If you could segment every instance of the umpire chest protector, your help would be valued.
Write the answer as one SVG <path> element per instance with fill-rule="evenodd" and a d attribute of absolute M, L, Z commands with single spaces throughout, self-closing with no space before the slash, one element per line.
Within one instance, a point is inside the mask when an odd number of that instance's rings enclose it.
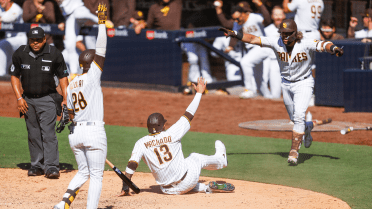
<path fill-rule="evenodd" d="M 54 74 L 60 78 L 68 76 L 67 70 L 61 52 L 53 46 L 46 44 L 40 53 L 36 54 L 32 51 L 28 45 L 23 45 L 14 53 L 13 58 L 13 64 L 10 71 L 10 75 L 21 76 L 21 80 L 22 86 L 25 94 L 34 95 L 43 95 L 56 92 L 56 86 L 54 78 Z"/>

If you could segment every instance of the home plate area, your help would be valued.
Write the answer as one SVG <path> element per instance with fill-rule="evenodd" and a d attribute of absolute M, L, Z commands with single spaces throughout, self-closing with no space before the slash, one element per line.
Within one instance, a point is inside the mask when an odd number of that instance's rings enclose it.
<path fill-rule="evenodd" d="M 293 124 L 290 120 L 286 119 L 280 119 L 276 120 L 264 120 L 252 121 L 244 122 L 239 124 L 239 127 L 247 129 L 258 130 L 279 131 L 292 131 L 293 129 Z M 369 126 L 372 126 L 372 124 L 362 123 L 345 122 L 341 121 L 332 121 L 331 123 L 320 125 L 315 126 L 313 130 L 312 131 L 320 132 L 321 131 L 339 131 L 348 127 L 352 127 L 355 129 L 361 128 L 362 129 Z"/>

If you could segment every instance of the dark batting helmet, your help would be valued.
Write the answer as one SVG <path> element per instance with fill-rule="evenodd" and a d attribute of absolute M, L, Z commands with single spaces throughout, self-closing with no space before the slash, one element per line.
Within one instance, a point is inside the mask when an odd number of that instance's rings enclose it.
<path fill-rule="evenodd" d="M 285 38 L 287 38 L 289 43 L 290 43 L 296 40 L 297 32 L 297 25 L 293 19 L 284 19 L 281 23 L 278 32 L 281 33 L 293 33 L 289 36 Z"/>
<path fill-rule="evenodd" d="M 79 59 L 79 65 L 81 69 L 82 67 L 84 72 L 85 71 L 89 70 L 90 66 L 90 65 L 92 62 L 94 58 L 95 54 L 95 50 L 93 49 L 89 49 L 87 50 L 86 50 L 80 54 Z"/>
<path fill-rule="evenodd" d="M 148 132 L 152 134 L 157 133 L 163 131 L 163 128 L 166 121 L 161 113 L 152 113 L 148 118 L 147 122 Z"/>

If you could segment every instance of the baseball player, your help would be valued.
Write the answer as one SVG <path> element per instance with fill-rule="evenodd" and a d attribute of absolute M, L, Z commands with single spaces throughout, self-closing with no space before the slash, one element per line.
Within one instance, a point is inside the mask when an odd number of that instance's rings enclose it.
<path fill-rule="evenodd" d="M 70 65 L 69 64 L 71 74 L 76 74 L 78 71 L 78 55 L 76 51 L 76 38 L 78 34 L 79 36 L 81 26 L 87 21 L 90 20 L 95 23 L 99 22 L 97 16 L 93 14 L 86 8 L 81 0 L 57 0 L 64 16 L 66 20 L 65 27 L 65 48 L 68 52 Z M 107 27 L 113 27 L 112 21 L 106 21 Z"/>
<path fill-rule="evenodd" d="M 234 191 L 234 186 L 228 183 L 222 184 L 218 184 L 215 182 L 211 182 L 207 185 L 198 182 L 201 169 L 214 170 L 221 169 L 227 166 L 226 148 L 222 142 L 218 140 L 215 143 L 216 155 L 209 156 L 196 153 L 191 153 L 185 160 L 182 150 L 181 139 L 190 130 L 190 123 L 199 105 L 202 95 L 206 87 L 206 82 L 204 78 L 200 77 L 197 81 L 197 86 L 193 83 L 196 94 L 193 100 L 182 117 L 166 131 L 165 126 L 166 121 L 161 113 L 153 113 L 148 117 L 147 124 L 149 135 L 143 137 L 136 142 L 124 174 L 130 179 L 135 172 L 141 159 L 147 164 L 153 175 L 156 181 L 161 187 L 162 192 L 166 194 L 180 195 L 190 191 L 211 193 L 214 189 L 228 192 Z M 128 186 L 123 181 L 123 186 L 121 196 L 130 194 Z"/>
<path fill-rule="evenodd" d="M 240 62 L 243 71 L 244 77 L 244 84 L 246 90 L 240 94 L 240 98 L 251 98 L 257 96 L 257 89 L 258 85 L 261 93 L 265 96 L 269 95 L 270 93 L 267 87 L 263 86 L 262 77 L 262 63 L 264 59 L 267 55 L 267 50 L 251 44 L 246 44 L 245 47 L 248 51 L 248 52 L 244 54 Z M 260 0 L 253 0 L 253 1 L 259 9 L 263 15 L 263 16 L 251 12 L 248 2 L 241 2 L 231 9 L 232 17 L 235 21 L 237 21 L 239 25 L 242 25 L 242 30 L 246 33 L 253 34 L 257 36 L 262 36 L 264 33 L 264 27 L 271 23 L 270 15 L 266 8 Z M 229 46 L 234 46 L 234 40 L 233 38 Z M 225 52 L 229 52 L 229 50 L 225 50 Z"/>
<path fill-rule="evenodd" d="M 267 86 L 267 84 L 268 80 L 270 84 L 270 95 L 267 96 L 270 98 L 276 99 L 281 97 L 281 82 L 280 71 L 278 63 L 275 53 L 274 53 L 271 49 L 268 55 L 268 56 L 269 57 L 264 60 L 263 71 L 263 85 Z M 282 8 L 278 6 L 276 6 L 272 9 L 272 13 L 271 17 L 273 21 L 273 23 L 266 27 L 265 27 L 264 31 L 267 37 L 274 37 L 278 38 L 280 37 L 280 33 L 278 33 L 278 31 L 280 24 L 285 18 L 286 17 L 284 12 Z"/>
<path fill-rule="evenodd" d="M 5 34 L 5 39 L 0 40 L 0 76 L 3 76 L 7 74 L 7 70 L 10 66 L 12 61 L 12 54 L 22 45 L 27 45 L 27 37 L 25 32 L 13 32 L 7 31 Z M 0 26 L 2 22 L 3 23 L 23 23 L 23 17 L 22 19 L 23 12 L 22 8 L 17 4 L 10 0 L 2 0 L 0 3 L 1 6 L 0 11 Z"/>
<path fill-rule="evenodd" d="M 313 140 L 310 133 L 314 126 L 314 122 L 310 121 L 305 123 L 305 114 L 307 109 L 313 92 L 314 82 L 311 71 L 311 65 L 315 56 L 315 52 L 327 52 L 339 56 L 343 56 L 343 50 L 335 45 L 331 42 L 320 41 L 311 39 L 303 39 L 302 33 L 297 30 L 297 26 L 294 20 L 290 19 L 285 19 L 280 25 L 279 32 L 281 37 L 260 37 L 250 34 L 243 33 L 242 31 L 236 32 L 223 28 L 220 29 L 228 36 L 235 37 L 244 42 L 270 48 L 275 52 L 280 68 L 282 79 L 282 86 L 284 103 L 288 112 L 290 119 L 294 124 L 292 138 L 292 144 L 287 162 L 297 166 L 299 151 L 302 141 L 304 141 L 305 147 L 309 148 Z"/>
<path fill-rule="evenodd" d="M 91 49 L 83 52 L 79 57 L 79 62 L 84 74 L 76 76 L 70 83 L 67 92 L 68 96 L 67 105 L 72 125 L 68 128 L 70 129 L 69 142 L 76 159 L 79 171 L 71 181 L 61 202 L 54 206 L 54 209 L 68 209 L 78 193 L 83 184 L 90 178 L 90 183 L 88 192 L 87 209 L 97 209 L 102 187 L 102 183 L 103 173 L 107 151 L 107 141 L 103 119 L 103 96 L 100 84 L 100 80 L 105 59 L 107 38 L 105 22 L 107 18 L 106 9 L 105 5 L 98 5 L 98 20 L 99 26 L 96 46 L 96 50 Z"/>
<path fill-rule="evenodd" d="M 285 13 L 296 12 L 294 19 L 298 26 L 298 30 L 302 32 L 304 38 L 309 38 L 313 39 L 320 40 L 319 23 L 324 9 L 324 5 L 323 0 L 292 0 L 290 4 L 288 0 L 283 0 L 283 8 Z"/>

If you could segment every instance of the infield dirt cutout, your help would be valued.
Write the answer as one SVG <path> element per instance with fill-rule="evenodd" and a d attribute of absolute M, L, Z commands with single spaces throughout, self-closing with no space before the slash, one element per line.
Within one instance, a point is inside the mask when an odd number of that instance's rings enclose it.
<path fill-rule="evenodd" d="M 121 181 L 113 171 L 105 171 L 99 208 L 109 209 L 122 208 L 222 208 L 295 208 L 308 209 L 321 208 L 336 209 L 351 208 L 343 201 L 325 194 L 283 186 L 236 180 L 206 177 L 201 177 L 199 182 L 224 181 L 234 184 L 236 188 L 235 193 L 216 193 L 210 194 L 198 193 L 175 196 L 161 194 L 160 188 L 150 173 L 136 173 L 133 177 L 133 181 L 141 188 L 141 193 L 128 197 L 116 197 L 121 188 Z M 242 100 L 234 96 L 204 95 L 192 122 L 191 131 L 199 132 L 229 134 L 290 139 L 292 134 L 288 132 L 258 131 L 239 128 L 238 124 L 246 121 L 280 119 L 287 119 L 288 117 L 282 100 L 273 101 L 261 98 Z M 113 88 L 103 88 L 105 117 L 105 123 L 109 125 L 115 125 L 139 127 L 146 127 L 147 117 L 154 112 L 161 112 L 168 121 L 168 125 L 174 124 L 182 115 L 194 97 L 181 94 Z M 57 180 L 48 179 L 42 176 L 34 177 L 27 177 L 27 170 L 17 169 L 0 169 L 1 189 L 0 208 L 15 208 L 19 209 L 30 208 L 51 208 L 60 201 L 70 181 L 77 171 L 61 170 L 61 177 Z M 372 132 L 362 131 L 355 131 L 343 136 L 338 132 L 312 132 L 315 141 L 349 144 L 372 145 Z M 336 121 L 370 123 L 371 113 L 343 113 L 344 108 L 320 107 L 309 107 L 314 119 L 320 119 L 331 118 Z M 0 82 L 0 116 L 11 117 L 19 117 L 16 101 L 10 82 Z M 70 208 L 85 208 L 89 183 L 87 181 Z"/>

